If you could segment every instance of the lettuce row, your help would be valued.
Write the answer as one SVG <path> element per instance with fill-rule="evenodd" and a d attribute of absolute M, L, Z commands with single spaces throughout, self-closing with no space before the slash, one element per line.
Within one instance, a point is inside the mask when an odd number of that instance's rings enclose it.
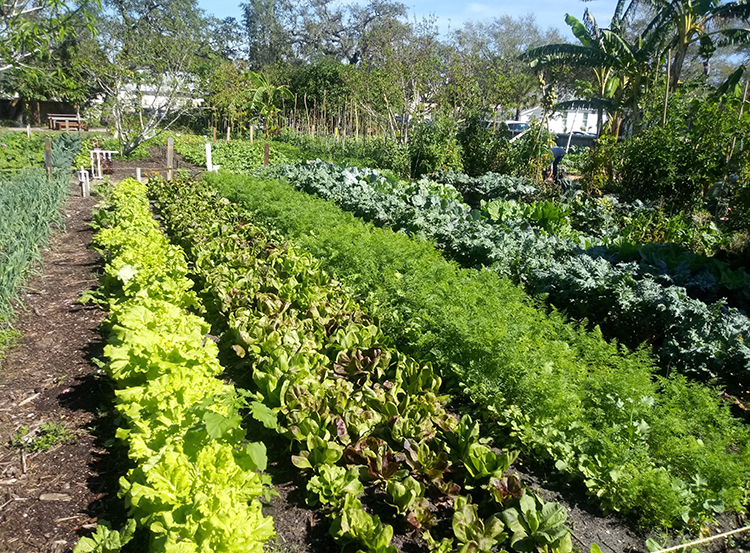
<path fill-rule="evenodd" d="M 257 472 L 266 468 L 265 449 L 261 444 L 248 444 L 240 427 L 239 400 L 233 387 L 216 378 L 222 372 L 215 343 L 207 338 L 209 324 L 186 310 L 198 304 L 181 250 L 168 242 L 150 215 L 145 185 L 131 179 L 119 183 L 111 195 L 111 206 L 98 211 L 96 218 L 100 230 L 93 241 L 107 261 L 101 284 L 111 311 L 107 323 L 109 331 L 105 370 L 116 384 L 116 407 L 124 423 L 116 435 L 128 445 L 130 458 L 136 465 L 119 483 L 132 517 L 151 531 L 151 551 L 188 553 L 197 552 L 262 552 L 264 543 L 274 536 L 271 518 L 262 516 L 260 498 L 268 481 Z"/>
<path fill-rule="evenodd" d="M 495 453 L 480 438 L 479 424 L 466 415 L 458 421 L 441 406 L 448 396 L 438 396 L 442 382 L 429 364 L 422 365 L 396 350 L 369 317 L 319 267 L 309 254 L 299 251 L 247 221 L 247 215 L 210 191 L 203 183 L 151 181 L 152 189 L 168 228 L 185 249 L 203 286 L 208 305 L 223 316 L 227 331 L 223 339 L 240 356 L 239 364 L 251 374 L 260 400 L 280 415 L 276 430 L 294 444 L 293 464 L 311 475 L 308 485 L 308 502 L 322 505 L 332 519 L 331 534 L 344 547 L 358 547 L 367 552 L 392 552 L 393 529 L 365 511 L 359 497 L 364 491 L 362 480 L 381 486 L 407 527 L 420 533 L 436 551 L 469 550 L 487 551 L 509 539 L 502 517 L 513 533 L 510 545 L 523 539 L 528 551 L 546 550 L 564 553 L 571 550 L 570 534 L 564 524 L 567 517 L 563 506 L 546 504 L 524 489 L 516 477 L 504 475 L 517 453 Z M 431 535 L 437 504 L 454 505 L 453 535 L 436 540 Z M 517 520 L 521 511 L 536 519 L 544 513 L 556 513 L 524 534 Z M 467 491 L 498 514 L 481 520 Z"/>

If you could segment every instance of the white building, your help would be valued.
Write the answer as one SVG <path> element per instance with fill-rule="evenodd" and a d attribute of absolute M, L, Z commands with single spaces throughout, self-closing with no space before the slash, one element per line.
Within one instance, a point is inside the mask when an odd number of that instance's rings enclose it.
<path fill-rule="evenodd" d="M 555 112 L 548 120 L 548 126 L 551 133 L 569 133 L 572 131 L 579 131 L 594 134 L 597 132 L 598 115 L 596 110 L 586 109 L 579 109 L 563 112 Z M 541 119 L 543 115 L 543 108 L 538 106 L 521 111 L 519 121 L 524 122 L 528 122 Z M 603 115 L 603 124 L 607 119 L 606 112 Z"/>

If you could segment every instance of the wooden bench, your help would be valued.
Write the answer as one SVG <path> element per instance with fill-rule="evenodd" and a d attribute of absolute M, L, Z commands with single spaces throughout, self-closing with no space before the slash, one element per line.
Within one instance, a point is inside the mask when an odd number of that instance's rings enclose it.
<path fill-rule="evenodd" d="M 48 125 L 51 130 L 78 130 L 79 126 L 78 117 L 74 114 L 48 114 Z M 88 130 L 86 122 L 82 120 L 80 123 L 80 130 Z"/>

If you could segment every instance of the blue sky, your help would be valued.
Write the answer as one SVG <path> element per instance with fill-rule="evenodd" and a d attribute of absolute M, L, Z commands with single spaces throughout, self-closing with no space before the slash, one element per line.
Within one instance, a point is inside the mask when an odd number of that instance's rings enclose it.
<path fill-rule="evenodd" d="M 586 6 L 592 11 L 600 25 L 606 26 L 616 4 L 616 0 L 596 0 L 585 2 L 578 0 L 518 0 L 514 1 L 504 0 L 471 0 L 460 2 L 452 0 L 403 0 L 412 15 L 420 17 L 432 14 L 436 16 L 441 33 L 460 27 L 467 21 L 488 21 L 497 16 L 505 14 L 519 16 L 531 13 L 535 15 L 537 23 L 541 28 L 556 27 L 569 34 L 569 30 L 564 21 L 565 14 L 570 13 L 580 18 Z M 199 0 L 200 6 L 210 14 L 220 18 L 231 17 L 240 18 L 239 4 L 243 0 Z M 342 0 L 345 4 L 351 0 Z"/>

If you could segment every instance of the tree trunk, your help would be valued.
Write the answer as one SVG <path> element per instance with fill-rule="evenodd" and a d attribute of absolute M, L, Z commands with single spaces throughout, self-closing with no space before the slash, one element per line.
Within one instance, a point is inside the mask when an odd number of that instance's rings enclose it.
<path fill-rule="evenodd" d="M 676 90 L 687 53 L 687 44 L 680 44 L 675 53 L 674 61 L 671 68 L 670 89 L 672 91 Z"/>

